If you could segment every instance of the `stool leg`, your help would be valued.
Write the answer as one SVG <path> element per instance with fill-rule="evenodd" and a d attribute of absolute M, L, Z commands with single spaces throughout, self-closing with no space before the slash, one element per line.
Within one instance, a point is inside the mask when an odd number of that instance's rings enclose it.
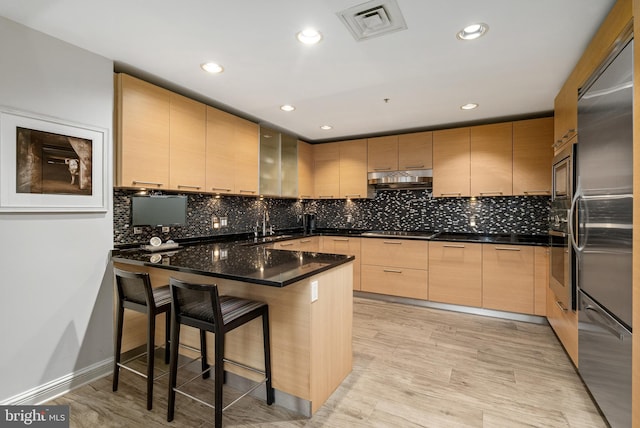
<path fill-rule="evenodd" d="M 153 386 L 154 370 L 155 336 L 155 313 L 151 312 L 148 312 L 147 343 L 147 411 L 152 409 Z"/>
<path fill-rule="evenodd" d="M 174 390 L 177 384 L 178 354 L 180 330 L 180 324 L 174 320 L 172 320 L 170 347 L 171 351 L 170 360 L 168 395 L 168 404 L 167 421 L 170 422 L 174 419 L 175 399 L 176 394 Z"/>
<path fill-rule="evenodd" d="M 165 364 L 169 364 L 170 360 L 170 341 L 171 319 L 171 313 L 172 312 L 169 311 L 165 312 L 165 357 L 164 355 L 165 360 Z"/>
<path fill-rule="evenodd" d="M 210 378 L 210 371 L 205 371 L 210 367 L 207 361 L 207 351 L 206 338 L 206 334 L 205 330 L 200 330 L 200 338 L 201 360 L 201 366 L 203 374 L 202 377 L 204 380 Z"/>
<path fill-rule="evenodd" d="M 116 392 L 118 388 L 119 376 L 119 364 L 121 360 L 121 351 L 122 335 L 123 327 L 124 309 L 121 303 L 119 301 L 116 317 L 116 329 L 114 337 L 114 356 L 113 379 L 113 385 L 112 390 Z"/>
<path fill-rule="evenodd" d="M 274 403 L 274 391 L 272 385 L 271 365 L 270 352 L 270 342 L 269 321 L 268 306 L 262 314 L 263 328 L 264 354 L 265 371 L 266 381 L 266 388 L 267 404 L 270 405 Z"/>
<path fill-rule="evenodd" d="M 218 331 L 215 335 L 215 364 L 214 368 L 215 372 L 214 379 L 214 390 L 215 396 L 214 400 L 215 410 L 215 428 L 222 428 L 223 389 L 224 375 L 224 332 Z"/>

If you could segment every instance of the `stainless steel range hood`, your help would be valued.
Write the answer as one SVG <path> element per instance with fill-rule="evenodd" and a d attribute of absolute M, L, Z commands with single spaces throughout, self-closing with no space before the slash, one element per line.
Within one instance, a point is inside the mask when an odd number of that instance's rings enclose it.
<path fill-rule="evenodd" d="M 421 170 L 391 171 L 379 172 L 372 172 L 368 173 L 368 183 L 378 189 L 395 189 L 399 190 L 404 189 L 432 189 L 433 172 L 432 169 L 423 169 Z"/>

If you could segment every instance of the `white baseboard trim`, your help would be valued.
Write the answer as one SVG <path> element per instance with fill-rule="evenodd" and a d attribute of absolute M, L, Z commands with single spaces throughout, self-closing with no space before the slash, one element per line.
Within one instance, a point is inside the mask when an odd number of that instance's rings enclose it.
<path fill-rule="evenodd" d="M 113 367 L 113 358 L 107 359 L 48 382 L 2 401 L 0 401 L 0 405 L 39 405 L 54 399 L 76 388 L 80 387 L 100 378 L 112 373 Z"/>

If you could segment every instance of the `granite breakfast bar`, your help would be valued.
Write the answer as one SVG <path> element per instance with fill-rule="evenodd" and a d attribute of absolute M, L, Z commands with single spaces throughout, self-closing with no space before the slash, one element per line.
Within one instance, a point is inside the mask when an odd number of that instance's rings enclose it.
<path fill-rule="evenodd" d="M 170 252 L 152 253 L 140 250 L 114 250 L 112 257 L 114 266 L 124 270 L 149 272 L 153 286 L 167 284 L 170 277 L 205 284 L 217 284 L 223 294 L 264 301 L 269 305 L 273 386 L 276 391 L 276 404 L 295 410 L 307 416 L 314 414 L 352 370 L 352 309 L 353 301 L 352 284 L 353 256 L 277 250 L 234 243 L 195 243 Z M 227 335 L 226 350 L 229 358 L 257 368 L 263 367 L 262 330 L 260 320 L 255 320 Z M 123 337 L 123 351 L 138 348 L 146 342 L 144 316 L 136 313 L 126 313 Z M 181 342 L 199 348 L 198 331 L 185 327 L 181 333 Z M 224 369 L 242 378 L 255 379 L 255 373 L 228 365 Z M 164 322 L 159 319 L 156 325 L 156 343 L 164 343 Z M 213 337 L 208 334 L 208 348 L 212 361 Z"/>

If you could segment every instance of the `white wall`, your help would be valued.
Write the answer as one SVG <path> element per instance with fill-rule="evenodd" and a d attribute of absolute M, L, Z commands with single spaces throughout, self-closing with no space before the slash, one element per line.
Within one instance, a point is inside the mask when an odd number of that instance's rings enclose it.
<path fill-rule="evenodd" d="M 33 213 L 29 214 L 0 213 L 0 383 L 0 403 L 15 403 L 17 398 L 67 376 L 107 362 L 112 352 L 112 279 L 108 267 L 109 251 L 112 247 L 112 157 L 113 63 L 109 60 L 40 33 L 0 17 L 0 105 L 108 129 L 108 160 L 105 178 L 108 182 L 109 206 L 107 213 L 74 214 Z M 3 165 L 12 159 L 0 159 Z"/>

